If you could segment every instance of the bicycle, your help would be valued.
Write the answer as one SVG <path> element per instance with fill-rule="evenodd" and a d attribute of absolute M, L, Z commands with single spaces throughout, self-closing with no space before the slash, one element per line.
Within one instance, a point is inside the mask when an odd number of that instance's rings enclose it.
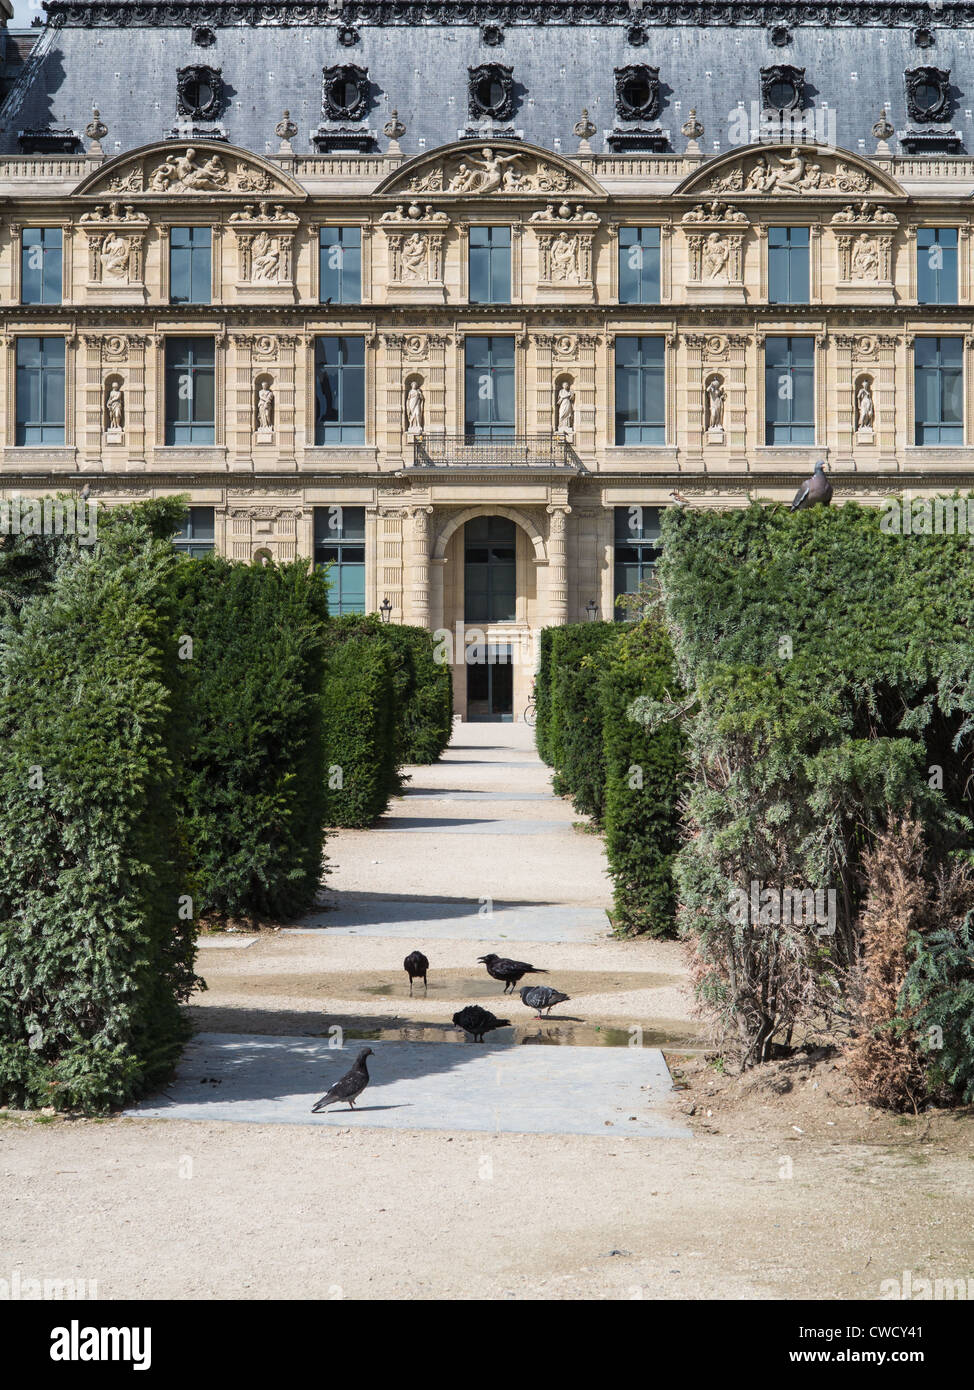
<path fill-rule="evenodd" d="M 532 697 L 525 708 L 522 717 L 524 723 L 533 728 L 536 723 L 536 700 Z"/>

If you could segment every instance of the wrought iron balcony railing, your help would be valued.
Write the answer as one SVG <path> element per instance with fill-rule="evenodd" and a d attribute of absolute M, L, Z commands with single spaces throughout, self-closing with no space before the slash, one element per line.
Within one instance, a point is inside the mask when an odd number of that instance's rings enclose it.
<path fill-rule="evenodd" d="M 421 468 L 515 468 L 578 469 L 581 465 L 577 454 L 565 438 L 557 434 L 514 435 L 492 438 L 469 435 L 452 435 L 430 434 L 415 438 L 413 466 Z"/>

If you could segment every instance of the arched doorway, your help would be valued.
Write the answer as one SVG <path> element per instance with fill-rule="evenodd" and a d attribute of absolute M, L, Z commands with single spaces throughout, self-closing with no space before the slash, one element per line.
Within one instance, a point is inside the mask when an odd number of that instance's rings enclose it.
<path fill-rule="evenodd" d="M 463 529 L 464 591 L 464 624 L 482 629 L 485 635 L 492 630 L 494 639 L 476 643 L 466 651 L 467 682 L 466 715 L 468 720 L 510 722 L 513 718 L 513 649 L 511 644 L 496 640 L 498 624 L 514 624 L 517 617 L 517 527 L 512 519 L 498 515 L 481 515 L 468 520 Z"/>

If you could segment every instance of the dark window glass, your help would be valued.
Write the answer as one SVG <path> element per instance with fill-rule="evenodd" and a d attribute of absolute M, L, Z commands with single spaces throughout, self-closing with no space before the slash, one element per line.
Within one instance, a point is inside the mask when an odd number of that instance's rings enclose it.
<path fill-rule="evenodd" d="M 328 566 L 329 598 L 329 612 L 335 615 L 365 612 L 365 508 L 334 505 L 314 507 L 314 558 L 316 569 Z"/>
<path fill-rule="evenodd" d="M 516 615 L 516 524 L 507 518 L 496 516 L 481 516 L 468 521 L 464 529 L 465 622 L 496 622 L 515 621 Z"/>
<path fill-rule="evenodd" d="M 465 435 L 483 438 L 511 437 L 515 431 L 515 380 L 514 376 L 515 346 L 513 336 L 468 336 L 465 340 Z"/>
<path fill-rule="evenodd" d="M 918 228 L 917 233 L 917 292 L 918 302 L 924 304 L 953 304 L 958 302 L 958 233 L 956 228 Z"/>
<path fill-rule="evenodd" d="M 173 540 L 174 547 L 182 554 L 192 557 L 200 556 L 213 550 L 215 532 L 214 507 L 193 506 L 189 508 L 187 518 Z"/>
<path fill-rule="evenodd" d="M 796 90 L 793 84 L 784 80 L 773 82 L 769 90 L 770 106 L 775 109 L 789 109 L 796 99 Z"/>
<path fill-rule="evenodd" d="M 660 508 L 634 505 L 614 508 L 614 594 L 616 599 L 622 596 L 639 593 L 641 585 L 652 580 L 660 553 Z M 617 621 L 629 617 L 624 605 L 616 605 L 614 610 Z"/>
<path fill-rule="evenodd" d="M 768 259 L 769 303 L 809 303 L 809 229 L 805 227 L 769 227 L 768 232 Z"/>
<path fill-rule="evenodd" d="M 364 444 L 365 438 L 365 337 L 325 336 L 316 339 L 315 364 L 317 415 L 315 442 L 319 445 L 346 444 Z"/>
<path fill-rule="evenodd" d="M 176 303 L 210 304 L 211 300 L 211 230 L 207 227 L 172 227 L 170 231 L 170 301 Z"/>
<path fill-rule="evenodd" d="M 660 444 L 665 443 L 665 344 L 662 336 L 642 337 L 620 337 L 616 339 L 615 394 L 615 441 L 617 445 Z"/>
<path fill-rule="evenodd" d="M 165 439 L 166 445 L 212 445 L 215 441 L 215 347 L 213 338 L 173 338 L 166 338 L 165 355 L 166 362 L 165 405 L 166 412 Z"/>
<path fill-rule="evenodd" d="M 926 337 L 914 339 L 916 445 L 963 444 L 963 340 L 959 337 Z"/>
<path fill-rule="evenodd" d="M 622 227 L 619 232 L 619 299 L 621 303 L 659 303 L 661 298 L 660 259 L 660 227 Z"/>
<path fill-rule="evenodd" d="M 63 337 L 21 337 L 16 339 L 16 413 L 15 440 L 18 445 L 63 445 L 65 441 L 65 341 Z"/>
<path fill-rule="evenodd" d="M 361 302 L 361 229 L 357 227 L 342 227 L 330 226 L 320 228 L 319 241 L 320 285 L 319 297 L 322 302 L 329 301 L 334 304 L 357 304 Z"/>
<path fill-rule="evenodd" d="M 511 235 L 509 227 L 493 227 L 471 226 L 469 234 L 469 299 L 471 303 L 509 303 L 511 298 Z"/>
<path fill-rule="evenodd" d="M 21 302 L 25 304 L 59 304 L 62 299 L 62 229 L 46 227 L 42 228 L 24 228 L 22 234 Z"/>
<path fill-rule="evenodd" d="M 814 383 L 814 338 L 804 337 L 768 337 L 765 344 L 765 385 L 766 445 L 813 444 L 815 440 Z"/>

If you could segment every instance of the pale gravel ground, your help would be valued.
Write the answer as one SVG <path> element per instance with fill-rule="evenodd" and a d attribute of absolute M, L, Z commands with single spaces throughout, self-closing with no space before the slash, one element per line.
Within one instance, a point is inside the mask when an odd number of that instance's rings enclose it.
<path fill-rule="evenodd" d="M 928 1268 L 947 1278 L 970 1273 L 971 1153 L 925 1152 L 922 1163 L 909 1145 L 837 1142 L 837 1129 L 794 1133 L 786 1097 L 750 1130 L 665 1140 L 575 1136 L 481 1135 L 115 1119 L 103 1122 L 0 1122 L 0 1276 L 97 1278 L 101 1295 L 113 1298 L 624 1299 L 878 1297 L 880 1280 Z M 396 804 L 392 817 L 445 816 L 560 820 L 564 833 L 531 837 L 345 833 L 330 840 L 331 890 L 604 905 L 611 901 L 601 842 L 571 829 L 575 816 L 565 802 L 451 804 L 410 797 Z M 440 1019 L 451 1006 L 445 995 L 341 998 L 341 990 L 357 972 L 395 981 L 402 971 L 403 939 L 266 935 L 250 950 L 204 952 L 199 965 L 212 987 L 193 1001 L 196 1025 L 209 1031 L 314 1032 L 330 1013 Z M 690 1029 L 685 959 L 679 944 L 596 941 L 510 947 L 512 953 L 561 973 L 665 975 L 662 987 L 576 992 L 572 1012 L 619 1022 L 656 1017 Z M 460 726 L 455 741 L 484 751 L 451 751 L 444 765 L 415 770 L 412 785 L 544 790 L 548 776 L 538 764 L 508 769 L 459 759 L 529 757 L 530 733 L 522 726 Z M 438 968 L 473 975 L 484 946 L 470 941 L 416 941 Z M 783 1155 L 794 1160 L 793 1178 L 781 1180 Z"/>

